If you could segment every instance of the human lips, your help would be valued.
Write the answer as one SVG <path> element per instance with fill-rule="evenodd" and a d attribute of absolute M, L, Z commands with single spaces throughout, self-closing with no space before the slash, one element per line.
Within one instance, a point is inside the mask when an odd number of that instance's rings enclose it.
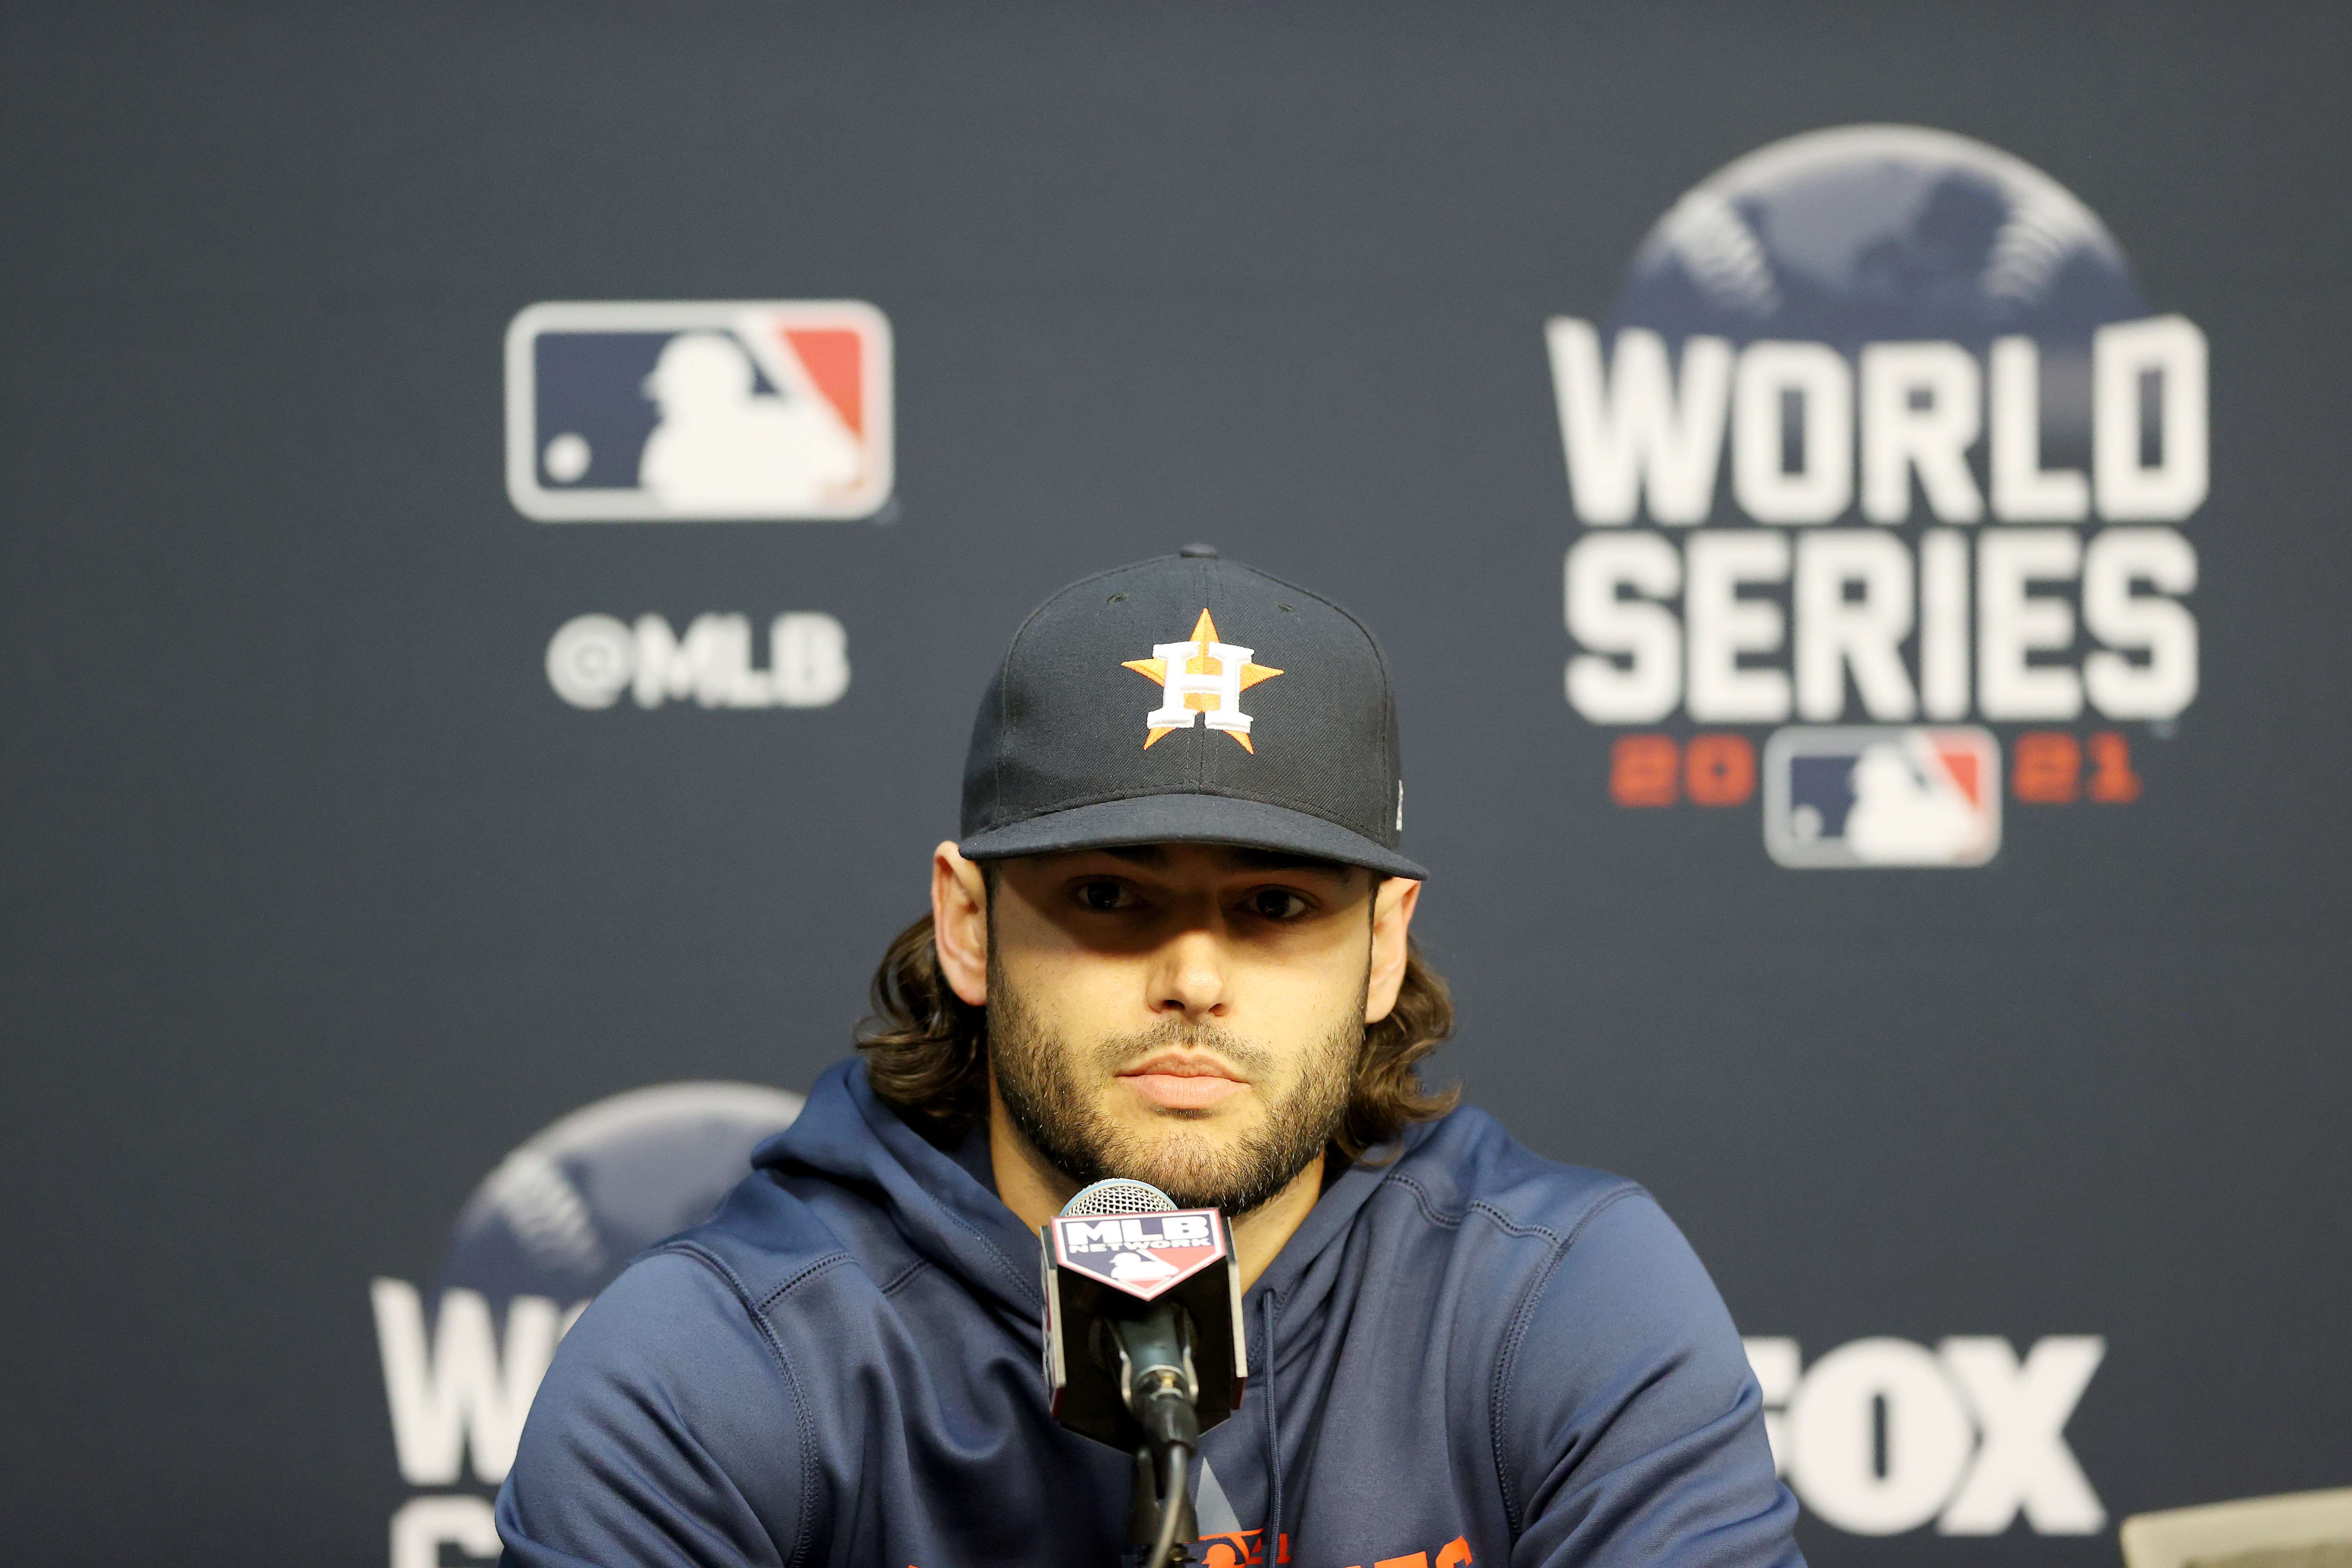
<path fill-rule="evenodd" d="M 1166 1051 L 1118 1075 L 1155 1105 L 1167 1110 L 1197 1110 L 1213 1108 L 1247 1087 L 1246 1082 L 1230 1068 L 1213 1059 Z"/>

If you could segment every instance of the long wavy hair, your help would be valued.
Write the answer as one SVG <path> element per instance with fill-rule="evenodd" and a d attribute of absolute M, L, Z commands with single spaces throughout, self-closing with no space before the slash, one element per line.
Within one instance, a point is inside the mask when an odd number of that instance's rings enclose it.
<path fill-rule="evenodd" d="M 875 1093 L 937 1137 L 952 1136 L 986 1114 L 988 1089 L 986 1014 L 958 997 L 940 969 L 929 915 L 904 930 L 888 947 L 871 983 L 872 1015 L 860 1026 L 856 1039 Z M 1368 1026 L 1346 1110 L 1331 1142 L 1351 1161 L 1394 1139 L 1408 1123 L 1435 1118 L 1453 1109 L 1460 1098 L 1458 1086 L 1430 1092 L 1421 1082 L 1418 1065 L 1454 1031 L 1454 1011 L 1447 986 L 1409 935 L 1405 973 L 1394 1008 L 1380 1021 Z"/>

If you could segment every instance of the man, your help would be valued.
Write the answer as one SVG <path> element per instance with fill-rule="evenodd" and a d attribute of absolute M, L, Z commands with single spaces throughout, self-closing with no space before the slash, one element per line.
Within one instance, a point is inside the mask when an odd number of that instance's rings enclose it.
<path fill-rule="evenodd" d="M 1414 1066 L 1451 1028 L 1451 1004 L 1409 936 L 1424 872 L 1400 853 L 1402 787 L 1386 666 L 1360 624 L 1315 595 L 1193 548 L 1066 587 L 1024 623 L 981 710 L 966 766 L 961 838 L 933 852 L 930 911 L 884 958 L 862 1062 L 833 1068 L 712 1221 L 652 1250 L 600 1297 L 565 1340 L 537 1397 L 498 1512 L 509 1563 L 953 1568 L 992 1563 L 1108 1568 L 1120 1558 L 1130 1460 L 1054 1424 L 1040 1377 L 1039 1227 L 1088 1181 L 1130 1175 L 1233 1221 L 1252 1379 L 1241 1408 L 1201 1440 L 1196 1560 L 1227 1568 L 1470 1568 L 1470 1564 L 1796 1565 L 1793 1501 L 1777 1481 L 1741 1344 L 1704 1269 L 1653 1200 L 1630 1182 L 1534 1158 L 1486 1116 L 1422 1089 Z"/>

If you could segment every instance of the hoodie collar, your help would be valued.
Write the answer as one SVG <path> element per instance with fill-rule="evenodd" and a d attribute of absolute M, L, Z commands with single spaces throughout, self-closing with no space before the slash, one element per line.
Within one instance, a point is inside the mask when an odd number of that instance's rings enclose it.
<path fill-rule="evenodd" d="M 829 1068 L 812 1089 L 801 1117 L 754 1151 L 753 1164 L 781 1172 L 801 1171 L 861 1191 L 888 1210 L 893 1225 L 920 1256 L 1034 1323 L 1043 1313 L 1038 1239 L 1003 1202 L 994 1189 L 984 1124 L 973 1127 L 951 1152 L 933 1145 L 872 1092 L 862 1061 L 852 1059 Z M 1354 1163 L 1326 1187 L 1305 1220 L 1247 1293 L 1253 1304 L 1277 1296 L 1285 1321 L 1300 1325 L 1315 1320 L 1339 1277 L 1339 1254 L 1360 1210 L 1394 1169 L 1433 1131 L 1434 1122 L 1409 1126 L 1398 1141 L 1373 1152 L 1378 1163 Z"/>
<path fill-rule="evenodd" d="M 1397 1140 L 1370 1152 L 1368 1159 L 1356 1161 L 1327 1185 L 1305 1220 L 1247 1292 L 1250 1303 L 1262 1304 L 1267 1297 L 1278 1298 L 1283 1319 L 1294 1324 L 1304 1324 L 1318 1317 L 1339 1278 L 1340 1255 L 1360 1211 L 1389 1177 L 1432 1133 L 1436 1123 L 1418 1123 L 1407 1127 Z"/>
<path fill-rule="evenodd" d="M 818 1079 L 799 1119 L 754 1151 L 753 1165 L 783 1173 L 803 1172 L 859 1191 L 887 1210 L 892 1225 L 919 1255 L 1034 1325 L 1043 1318 L 1038 1239 L 997 1196 L 988 1162 L 985 1126 L 975 1128 L 953 1152 L 936 1148 L 873 1093 L 860 1060 L 835 1064 Z"/>

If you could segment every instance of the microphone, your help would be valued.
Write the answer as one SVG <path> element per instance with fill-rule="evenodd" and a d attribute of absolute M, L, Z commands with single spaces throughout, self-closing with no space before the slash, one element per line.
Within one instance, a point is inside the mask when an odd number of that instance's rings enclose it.
<path fill-rule="evenodd" d="M 1053 1415 L 1070 1430 L 1135 1454 L 1136 1488 L 1128 1545 L 1144 1550 L 1140 1568 L 1165 1568 L 1176 1542 L 1198 1537 L 1185 1478 L 1201 1433 L 1226 1418 L 1241 1400 L 1248 1372 L 1230 1225 L 1216 1209 L 1179 1210 L 1164 1194 L 1139 1180 L 1111 1179 L 1084 1188 L 1041 1232 L 1046 1315 L 1043 1365 Z"/>

